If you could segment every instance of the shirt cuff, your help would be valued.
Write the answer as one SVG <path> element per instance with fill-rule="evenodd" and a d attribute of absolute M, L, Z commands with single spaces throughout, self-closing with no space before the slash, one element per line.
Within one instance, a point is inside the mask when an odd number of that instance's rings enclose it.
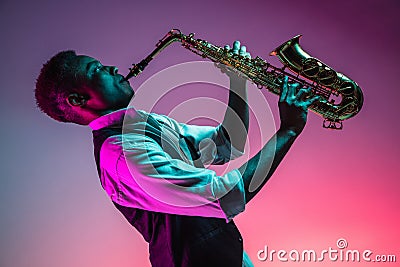
<path fill-rule="evenodd" d="M 223 176 L 220 176 L 214 188 L 214 193 L 218 200 L 220 206 L 222 210 L 226 216 L 226 221 L 228 222 L 234 218 L 237 215 L 245 210 L 245 197 L 244 186 L 242 176 L 238 169 L 234 169 L 228 173 Z"/>

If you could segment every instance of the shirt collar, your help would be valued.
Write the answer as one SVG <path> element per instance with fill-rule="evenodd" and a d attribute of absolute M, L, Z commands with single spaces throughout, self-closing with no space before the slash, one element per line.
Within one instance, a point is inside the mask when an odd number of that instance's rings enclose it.
<path fill-rule="evenodd" d="M 139 119 L 139 115 L 137 111 L 134 107 L 129 107 L 123 109 L 117 110 L 102 116 L 96 119 L 89 123 L 89 127 L 93 130 L 98 130 L 107 127 L 122 127 L 124 120 L 129 119 L 129 122 L 133 122 L 138 120 Z"/>

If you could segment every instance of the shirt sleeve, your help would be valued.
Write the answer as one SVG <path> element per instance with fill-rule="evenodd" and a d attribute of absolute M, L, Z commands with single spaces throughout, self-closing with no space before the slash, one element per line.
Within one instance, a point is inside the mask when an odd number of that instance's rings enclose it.
<path fill-rule="evenodd" d="M 146 136 L 131 133 L 125 136 L 124 144 L 128 142 L 129 146 L 125 146 L 117 161 L 115 170 L 111 170 L 114 164 L 110 164 L 110 170 L 102 170 L 104 180 L 113 187 L 110 191 L 112 200 L 121 205 L 158 212 L 183 215 L 224 218 L 228 221 L 244 210 L 245 206 L 244 186 L 240 172 L 236 169 L 229 172 L 219 177 L 213 170 L 202 168 L 197 168 L 179 159 L 173 158 L 168 154 L 152 139 Z M 117 144 L 108 143 L 112 147 Z M 116 182 L 114 177 L 118 177 Z"/>
<path fill-rule="evenodd" d="M 216 127 L 209 126 L 189 125 L 191 124 L 180 123 L 173 119 L 163 115 L 156 115 L 171 126 L 177 132 L 185 137 L 193 146 L 199 154 L 202 162 L 206 165 L 209 164 L 224 164 L 243 155 L 245 151 L 241 151 L 234 147 L 229 140 L 221 124 Z"/>

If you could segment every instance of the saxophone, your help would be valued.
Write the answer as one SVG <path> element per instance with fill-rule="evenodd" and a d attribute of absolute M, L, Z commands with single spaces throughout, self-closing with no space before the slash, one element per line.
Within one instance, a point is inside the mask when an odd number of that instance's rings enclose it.
<path fill-rule="evenodd" d="M 300 47 L 299 42 L 301 35 L 296 36 L 281 45 L 269 54 L 277 57 L 284 66 L 279 68 L 272 65 L 258 56 L 254 58 L 249 58 L 234 54 L 230 51 L 224 48 L 213 45 L 206 41 L 194 38 L 194 34 L 184 35 L 177 29 L 173 29 L 166 34 L 157 44 L 155 50 L 144 59 L 137 64 L 133 64 L 124 80 L 127 80 L 140 74 L 153 58 L 157 56 L 164 48 L 177 41 L 181 42 L 183 47 L 204 58 L 209 59 L 214 62 L 223 64 L 234 69 L 244 75 L 247 79 L 251 81 L 260 89 L 265 88 L 275 94 L 279 95 L 282 87 L 284 76 L 288 76 L 289 83 L 299 83 L 303 88 L 311 87 L 311 92 L 309 97 L 316 95 L 320 96 L 319 100 L 314 103 L 308 108 L 324 118 L 323 127 L 331 129 L 343 129 L 342 121 L 350 118 L 356 115 L 360 110 L 363 104 L 363 94 L 358 84 L 343 74 L 334 70 L 319 60 L 310 56 Z M 286 67 L 292 72 L 286 72 Z"/>

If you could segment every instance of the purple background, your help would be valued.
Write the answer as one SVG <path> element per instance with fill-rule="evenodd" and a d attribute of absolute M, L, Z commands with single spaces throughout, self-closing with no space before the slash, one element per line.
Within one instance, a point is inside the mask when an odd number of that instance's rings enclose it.
<path fill-rule="evenodd" d="M 399 88 L 399 1 L 214 1 L 52 1 L 20 1 L 2 0 L 0 4 L 1 64 L 1 136 L 0 237 L 0 266 L 8 267 L 85 266 L 149 266 L 146 244 L 113 207 L 99 184 L 92 154 L 91 134 L 88 128 L 57 123 L 47 118 L 36 109 L 33 97 L 34 83 L 42 64 L 59 50 L 70 49 L 99 58 L 103 63 L 117 65 L 124 75 L 131 63 L 139 61 L 153 49 L 156 42 L 171 28 L 179 28 L 185 33 L 195 32 L 197 37 L 221 46 L 237 39 L 245 43 L 253 56 L 257 55 L 269 60 L 268 53 L 279 44 L 297 34 L 303 34 L 302 45 L 311 54 L 355 80 L 363 89 L 365 101 L 361 114 L 344 123 L 344 130 L 339 132 L 322 129 L 320 117 L 310 113 L 307 127 L 264 190 L 236 220 L 244 237 L 246 249 L 256 266 L 298 266 L 298 263 L 262 262 L 257 260 L 257 251 L 267 245 L 272 249 L 311 249 L 320 250 L 336 246 L 336 239 L 344 238 L 349 242 L 349 249 L 370 249 L 376 254 L 395 254 L 400 262 L 399 240 L 400 207 L 399 154 Z M 177 45 L 173 45 L 161 54 L 132 85 L 136 87 L 157 71 L 176 64 L 200 59 Z M 325 261 L 313 264 L 301 262 L 301 266 L 346 266 L 350 263 Z M 265 93 L 276 116 L 277 96 Z M 359 263 L 356 266 L 394 266 L 397 264 Z"/>

